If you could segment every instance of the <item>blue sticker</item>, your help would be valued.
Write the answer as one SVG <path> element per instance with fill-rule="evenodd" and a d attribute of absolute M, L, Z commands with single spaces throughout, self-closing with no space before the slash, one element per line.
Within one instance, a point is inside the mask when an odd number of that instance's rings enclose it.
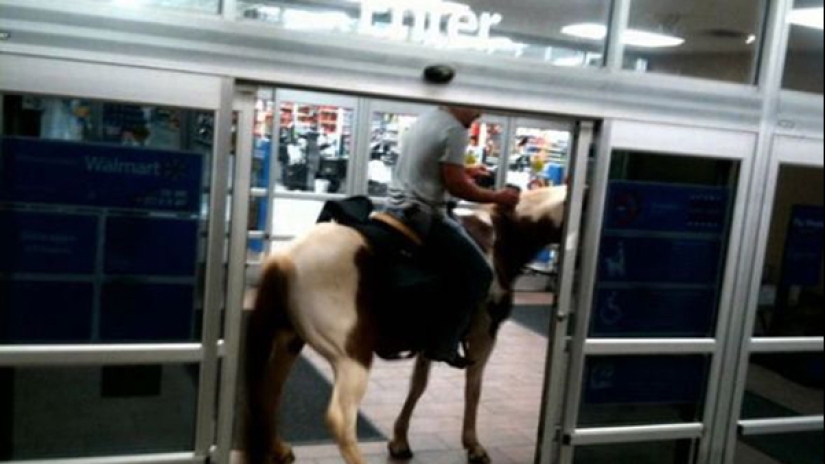
<path fill-rule="evenodd" d="M 154 218 L 110 217 L 106 224 L 105 272 L 109 275 L 195 276 L 196 268 L 199 223 L 195 220 L 185 220 Z"/>
<path fill-rule="evenodd" d="M 787 237 L 784 256 L 783 281 L 784 285 L 794 285 L 808 287 L 814 287 L 819 285 L 822 279 L 823 263 L 823 254 L 825 254 L 825 209 L 821 207 L 796 205 L 793 209 Z"/>
<path fill-rule="evenodd" d="M 121 282 L 116 281 L 105 284 L 103 289 L 101 321 L 101 337 L 102 341 L 121 342 L 177 342 L 194 340 L 194 285 L 172 285 L 141 283 L 125 281 Z"/>
<path fill-rule="evenodd" d="M 49 204 L 177 212 L 197 214 L 201 209 L 201 195 L 204 160 L 202 155 L 171 151 L 72 142 L 6 137 L 0 144 L 0 201 L 42 204 Z"/>
<path fill-rule="evenodd" d="M 721 233 L 726 230 L 729 214 L 730 193 L 728 188 L 702 187 L 618 181 L 610 181 L 606 217 L 606 230 L 637 230 L 667 232 L 702 233 Z"/>
<path fill-rule="evenodd" d="M 93 216 L 6 211 L 0 211 L 0 272 L 11 273 L 82 274 L 90 274 L 94 273 L 97 243 L 98 218 Z"/>
<path fill-rule="evenodd" d="M 592 321 L 591 337 L 706 337 L 712 335 L 718 306 L 716 290 L 712 289 L 692 289 L 652 288 L 644 285 L 630 288 L 602 288 L 598 291 L 596 308 Z"/>
<path fill-rule="evenodd" d="M 695 404 L 702 400 L 707 382 L 709 360 L 701 356 L 674 357 L 670 356 L 644 356 L 642 357 L 592 357 L 588 359 L 585 376 L 584 397 L 584 404 Z"/>
<path fill-rule="evenodd" d="M 716 285 L 719 278 L 722 258 L 722 243 L 718 240 L 657 238 L 639 237 L 623 237 L 609 236 L 602 239 L 599 276 L 601 282 L 646 282 L 651 283 Z"/>
<path fill-rule="evenodd" d="M 92 318 L 94 291 L 92 283 L 74 283 L 7 281 L 0 280 L 0 342 L 7 344 L 62 343 L 89 343 L 92 337 Z"/>

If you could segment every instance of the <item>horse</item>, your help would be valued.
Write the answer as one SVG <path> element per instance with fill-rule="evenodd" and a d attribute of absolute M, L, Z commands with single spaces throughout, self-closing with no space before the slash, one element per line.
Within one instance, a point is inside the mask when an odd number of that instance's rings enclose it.
<path fill-rule="evenodd" d="M 365 395 L 380 328 L 372 315 L 375 308 L 369 308 L 371 279 L 366 278 L 365 269 L 370 258 L 370 245 L 361 233 L 349 227 L 332 222 L 318 224 L 287 247 L 274 253 L 266 260 L 246 335 L 246 402 L 244 426 L 247 464 L 290 464 L 296 459 L 291 448 L 280 436 L 275 419 L 287 377 L 303 348 L 308 345 L 329 362 L 334 373 L 334 387 L 325 419 L 346 464 L 366 464 L 357 440 L 356 425 L 360 403 Z M 486 301 L 474 313 L 470 329 L 464 343 L 471 364 L 466 373 L 465 413 L 462 440 L 470 462 L 474 464 L 491 462 L 475 431 L 484 369 L 494 347 L 498 328 L 510 315 L 513 304 L 513 284 L 525 267 L 544 247 L 561 241 L 567 187 L 548 187 L 523 193 L 519 204 L 511 210 L 488 206 L 461 217 L 461 222 L 480 245 L 494 268 L 495 278 Z M 394 459 L 412 459 L 408 438 L 410 420 L 416 405 L 426 389 L 431 362 L 418 354 L 407 399 L 395 424 L 393 436 L 387 447 Z"/>

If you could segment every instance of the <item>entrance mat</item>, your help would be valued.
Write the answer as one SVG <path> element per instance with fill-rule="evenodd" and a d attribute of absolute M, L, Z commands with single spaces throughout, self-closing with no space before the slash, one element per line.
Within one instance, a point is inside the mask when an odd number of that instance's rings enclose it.
<path fill-rule="evenodd" d="M 547 337 L 550 329 L 550 317 L 552 309 L 550 305 L 515 305 L 510 320 L 542 336 Z"/>

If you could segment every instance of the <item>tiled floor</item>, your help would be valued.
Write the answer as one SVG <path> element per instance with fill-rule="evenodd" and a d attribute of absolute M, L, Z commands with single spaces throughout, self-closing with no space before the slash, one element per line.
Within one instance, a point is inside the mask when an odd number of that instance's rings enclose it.
<path fill-rule="evenodd" d="M 479 418 L 479 437 L 496 464 L 532 464 L 536 446 L 547 343 L 545 338 L 512 322 L 503 325 L 498 344 L 486 372 Z M 429 387 L 421 401 L 411 423 L 410 442 L 416 457 L 411 464 L 463 464 L 468 462 L 460 442 L 463 412 L 464 373 L 438 364 L 431 374 Z M 393 425 L 406 397 L 408 384 L 413 365 L 411 361 L 389 362 L 378 360 L 373 369 L 368 392 L 360 410 L 385 435 L 391 438 Z M 297 462 L 301 464 L 339 464 L 343 462 L 334 445 L 296 447 Z M 386 442 L 362 444 L 370 463 L 393 463 L 387 456 Z M 308 349 L 306 357 L 328 378 L 332 375 L 328 363 Z M 526 294 L 518 302 L 524 304 L 548 303 L 548 294 Z"/>

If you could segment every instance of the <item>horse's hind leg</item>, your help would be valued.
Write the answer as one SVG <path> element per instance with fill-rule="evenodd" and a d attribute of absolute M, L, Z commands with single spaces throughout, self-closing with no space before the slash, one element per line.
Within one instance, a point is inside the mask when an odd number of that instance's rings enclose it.
<path fill-rule="evenodd" d="M 357 432 L 357 420 L 359 406 L 366 392 L 368 383 L 369 367 L 351 358 L 342 358 L 332 362 L 335 375 L 335 385 L 327 415 L 327 422 L 339 446 L 342 456 L 347 464 L 366 464 L 358 445 Z"/>
<path fill-rule="evenodd" d="M 276 335 L 273 350 L 273 355 L 270 363 L 268 383 L 271 387 L 270 393 L 271 397 L 270 411 L 266 411 L 273 419 L 275 425 L 272 431 L 272 448 L 274 464 L 289 464 L 295 461 L 292 449 L 281 437 L 277 423 L 277 417 L 287 379 L 305 343 L 294 333 L 284 332 Z"/>
<path fill-rule="evenodd" d="M 249 394 L 247 416 L 247 464 L 289 464 L 296 461 L 291 449 L 281 438 L 278 430 L 277 415 L 287 378 L 304 345 L 303 341 L 293 332 L 285 330 L 274 334 L 270 350 L 266 350 L 263 355 L 267 357 L 266 367 L 259 374 L 249 373 L 259 380 L 255 381 Z M 248 370 L 254 366 L 247 366 Z"/>

